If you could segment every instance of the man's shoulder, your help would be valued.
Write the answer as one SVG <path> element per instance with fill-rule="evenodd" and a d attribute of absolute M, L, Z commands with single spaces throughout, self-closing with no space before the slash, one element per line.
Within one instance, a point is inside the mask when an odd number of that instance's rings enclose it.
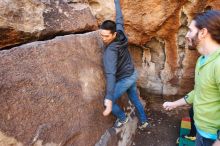
<path fill-rule="evenodd" d="M 117 47 L 119 43 L 118 41 L 115 41 L 111 43 L 106 47 L 106 50 L 110 50 L 115 51 L 117 50 Z"/>

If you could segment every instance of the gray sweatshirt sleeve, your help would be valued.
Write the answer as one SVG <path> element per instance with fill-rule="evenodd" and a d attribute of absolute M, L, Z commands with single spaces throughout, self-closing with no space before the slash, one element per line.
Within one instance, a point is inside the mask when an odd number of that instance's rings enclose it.
<path fill-rule="evenodd" d="M 106 78 L 106 85 L 107 83 L 106 90 L 106 94 L 105 99 L 108 99 L 112 101 L 113 99 L 114 90 L 116 81 L 116 77 L 117 63 L 118 55 L 117 48 L 110 46 L 111 47 L 107 48 L 106 52 L 104 54 L 104 66 Z"/>
<path fill-rule="evenodd" d="M 123 31 L 124 33 L 124 22 L 122 13 L 120 5 L 120 0 L 114 0 L 115 4 L 116 12 L 116 29 L 119 30 Z"/>
<path fill-rule="evenodd" d="M 127 38 L 124 31 L 124 21 L 120 5 L 120 0 L 114 0 L 115 4 L 116 12 L 116 29 L 119 34 L 120 38 L 120 40 L 122 40 L 127 39 Z"/>

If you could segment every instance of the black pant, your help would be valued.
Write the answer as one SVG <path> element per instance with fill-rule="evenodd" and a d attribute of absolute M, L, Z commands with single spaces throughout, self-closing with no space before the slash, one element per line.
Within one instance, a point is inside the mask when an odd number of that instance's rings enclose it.
<path fill-rule="evenodd" d="M 196 135 L 196 140 L 195 145 L 198 146 L 212 146 L 212 145 L 215 141 L 216 140 L 209 139 L 202 137 L 198 132 Z"/>
<path fill-rule="evenodd" d="M 196 136 L 196 128 L 194 124 L 194 118 L 193 120 L 194 114 L 193 107 L 191 107 L 189 111 L 189 114 L 191 122 L 191 128 L 189 136 Z"/>

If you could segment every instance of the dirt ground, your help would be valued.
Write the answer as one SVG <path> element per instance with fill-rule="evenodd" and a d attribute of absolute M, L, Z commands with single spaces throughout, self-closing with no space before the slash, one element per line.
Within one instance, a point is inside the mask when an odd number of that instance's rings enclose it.
<path fill-rule="evenodd" d="M 179 133 L 181 118 L 184 117 L 188 116 L 188 107 L 179 108 L 175 110 L 171 111 L 165 111 L 162 107 L 163 102 L 168 100 L 161 98 L 163 97 L 148 97 L 148 98 L 143 99 L 147 101 L 146 107 L 145 109 L 147 114 L 149 118 L 150 126 L 146 129 L 142 131 L 138 130 L 137 131 L 132 145 L 135 146 L 176 146 L 176 141 L 178 137 Z M 176 99 L 168 98 L 170 100 L 174 100 Z"/>

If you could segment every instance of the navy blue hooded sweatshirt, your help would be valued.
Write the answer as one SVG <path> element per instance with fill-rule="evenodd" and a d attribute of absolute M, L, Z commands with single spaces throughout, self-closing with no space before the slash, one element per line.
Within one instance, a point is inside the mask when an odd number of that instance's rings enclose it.
<path fill-rule="evenodd" d="M 103 57 L 104 69 L 106 77 L 106 81 L 107 85 L 106 90 L 106 94 L 105 99 L 107 99 L 112 100 L 115 86 L 116 82 L 120 80 L 121 79 L 128 77 L 132 75 L 134 71 L 134 67 L 130 54 L 128 50 L 128 39 L 124 31 L 124 24 L 123 17 L 120 6 L 120 2 L 119 0 L 115 0 L 116 14 L 116 28 L 117 34 L 116 39 L 112 42 L 105 48 Z"/>

